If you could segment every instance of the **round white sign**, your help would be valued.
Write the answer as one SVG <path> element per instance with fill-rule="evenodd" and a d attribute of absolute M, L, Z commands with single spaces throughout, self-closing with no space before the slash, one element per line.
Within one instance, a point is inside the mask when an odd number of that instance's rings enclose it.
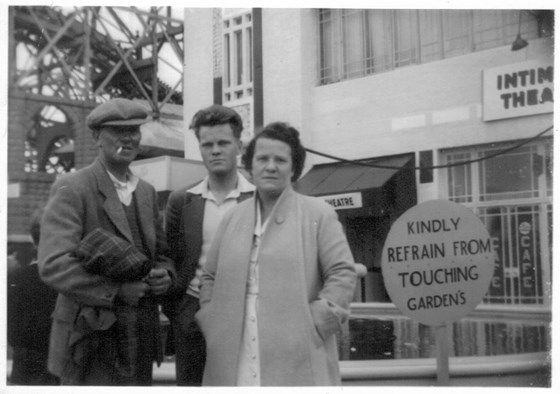
<path fill-rule="evenodd" d="M 433 200 L 416 205 L 400 216 L 392 226 L 382 251 L 382 273 L 387 291 L 392 301 L 402 313 L 414 320 L 427 325 L 439 325 L 457 320 L 471 311 L 479 304 L 486 293 L 493 275 L 495 256 L 487 229 L 477 216 L 466 207 L 446 200 Z"/>

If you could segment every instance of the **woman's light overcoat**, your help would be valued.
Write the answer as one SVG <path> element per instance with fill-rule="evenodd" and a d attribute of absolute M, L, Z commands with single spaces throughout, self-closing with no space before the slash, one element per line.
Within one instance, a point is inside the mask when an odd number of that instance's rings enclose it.
<path fill-rule="evenodd" d="M 316 198 L 300 195 L 288 187 L 280 197 L 271 215 L 269 224 L 262 237 L 258 259 L 259 280 L 258 323 L 261 369 L 261 385 L 266 386 L 302 386 L 313 385 L 326 386 L 340 384 L 336 333 L 349 316 L 349 304 L 353 296 L 356 279 L 353 258 L 341 225 L 334 210 L 327 204 Z M 255 223 L 255 198 L 250 198 L 227 213 L 222 222 L 209 252 L 202 280 L 200 298 L 201 308 L 196 317 L 207 340 L 207 359 L 203 385 L 235 386 L 236 382 L 238 357 L 242 332 L 247 275 Z"/>

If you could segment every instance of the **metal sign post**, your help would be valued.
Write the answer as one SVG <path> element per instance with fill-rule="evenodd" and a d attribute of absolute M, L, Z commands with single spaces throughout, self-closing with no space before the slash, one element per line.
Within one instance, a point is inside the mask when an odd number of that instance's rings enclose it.
<path fill-rule="evenodd" d="M 449 365 L 448 326 L 448 324 L 443 324 L 436 327 L 435 338 L 436 338 L 437 364 L 437 382 L 439 386 L 448 386 L 450 382 Z"/>

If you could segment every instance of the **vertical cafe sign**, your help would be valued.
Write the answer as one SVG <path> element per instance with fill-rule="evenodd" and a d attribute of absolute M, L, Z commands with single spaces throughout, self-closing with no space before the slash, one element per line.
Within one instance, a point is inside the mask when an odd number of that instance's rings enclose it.
<path fill-rule="evenodd" d="M 489 234 L 481 220 L 469 209 L 461 205 L 445 200 L 432 200 L 415 206 L 404 213 L 392 226 L 382 251 L 382 272 L 385 285 L 392 301 L 404 315 L 423 324 L 430 325 L 440 325 L 458 320 L 476 307 L 487 292 L 493 275 L 495 254 Z"/>
<path fill-rule="evenodd" d="M 507 65 L 483 70 L 483 120 L 488 121 L 553 112 L 554 100 L 553 79 L 554 75 L 553 61 L 543 59 Z"/>

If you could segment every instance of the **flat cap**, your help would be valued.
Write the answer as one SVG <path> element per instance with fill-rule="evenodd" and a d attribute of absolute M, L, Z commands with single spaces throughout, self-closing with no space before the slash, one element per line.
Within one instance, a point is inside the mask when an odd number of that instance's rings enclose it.
<path fill-rule="evenodd" d="M 143 106 L 136 102 L 122 98 L 115 98 L 97 106 L 86 118 L 86 123 L 89 128 L 94 130 L 104 126 L 129 126 L 140 125 L 147 122 L 149 120 L 147 111 Z"/>

